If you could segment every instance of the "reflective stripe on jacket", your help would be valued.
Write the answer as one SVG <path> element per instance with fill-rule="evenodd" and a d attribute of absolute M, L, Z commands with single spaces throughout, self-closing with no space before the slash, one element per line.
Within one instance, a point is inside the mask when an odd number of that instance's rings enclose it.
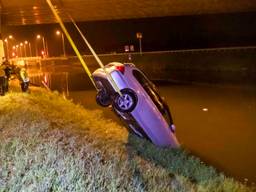
<path fill-rule="evenodd" d="M 28 76 L 27 72 L 25 68 L 22 68 L 19 73 L 20 77 L 23 82 L 27 82 L 28 80 Z"/>

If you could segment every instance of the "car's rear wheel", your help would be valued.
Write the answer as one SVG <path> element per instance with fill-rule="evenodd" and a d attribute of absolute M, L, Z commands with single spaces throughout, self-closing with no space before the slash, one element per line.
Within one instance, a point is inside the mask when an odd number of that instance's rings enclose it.
<path fill-rule="evenodd" d="M 121 97 L 118 93 L 115 97 L 113 103 L 113 105 L 117 110 L 125 113 L 126 112 L 131 112 L 136 107 L 137 103 L 137 98 L 136 93 L 132 90 L 128 88 L 124 88 L 126 89 L 121 90 L 122 95 Z"/>
<path fill-rule="evenodd" d="M 110 105 L 111 103 L 111 99 L 110 97 L 105 91 L 101 90 L 97 93 L 96 98 L 96 100 L 97 104 L 98 104 L 103 107 L 106 107 Z"/>

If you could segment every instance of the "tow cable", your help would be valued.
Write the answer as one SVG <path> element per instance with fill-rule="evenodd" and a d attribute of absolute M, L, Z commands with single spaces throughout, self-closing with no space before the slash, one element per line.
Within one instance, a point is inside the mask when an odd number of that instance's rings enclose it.
<path fill-rule="evenodd" d="M 64 24 L 52 3 L 51 0 L 46 0 L 52 12 L 60 26 L 65 35 L 73 49 L 77 56 L 85 71 L 89 77 L 97 91 L 98 89 L 92 76 L 92 74 L 89 69 L 83 58 L 71 37 Z M 110 74 L 107 72 L 103 64 L 89 43 L 84 36 L 79 28 L 76 24 L 74 20 L 69 16 L 72 22 L 80 34 L 86 44 L 92 53 L 99 65 L 103 70 L 106 74 L 112 85 L 115 91 L 121 96 L 122 96 L 122 94 L 120 90 Z"/>

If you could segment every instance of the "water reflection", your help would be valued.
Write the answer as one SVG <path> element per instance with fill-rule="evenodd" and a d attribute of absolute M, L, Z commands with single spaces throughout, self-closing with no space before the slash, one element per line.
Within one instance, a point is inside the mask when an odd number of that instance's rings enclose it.
<path fill-rule="evenodd" d="M 54 74 L 50 72 L 38 72 L 40 73 L 35 73 L 31 75 L 30 76 L 30 80 L 32 85 L 41 86 L 43 86 L 47 89 L 52 90 L 56 90 L 60 92 L 66 96 L 69 96 L 69 74 L 68 72 L 64 72 L 54 73 Z"/>
<path fill-rule="evenodd" d="M 83 73 L 57 72 L 35 72 L 31 74 L 30 75 L 30 80 L 32 85 L 41 86 L 51 90 L 56 90 L 68 97 L 69 97 L 70 93 L 70 91 L 87 90 L 93 88 L 88 77 Z"/>

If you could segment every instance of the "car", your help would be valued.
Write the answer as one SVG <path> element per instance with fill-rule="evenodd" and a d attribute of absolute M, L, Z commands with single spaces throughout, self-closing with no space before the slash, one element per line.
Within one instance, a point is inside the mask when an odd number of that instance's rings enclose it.
<path fill-rule="evenodd" d="M 158 146 L 176 148 L 180 146 L 175 134 L 175 127 L 168 105 L 159 94 L 154 84 L 147 78 L 145 74 L 131 63 L 127 63 L 111 62 L 103 68 L 96 69 L 93 73 L 92 76 L 95 82 L 97 88 L 96 101 L 99 105 L 105 107 L 112 106 L 113 110 L 121 119 L 127 127 L 129 131 L 133 132 L 140 137 L 143 137 L 149 140 L 154 144 Z M 113 79 L 122 94 L 115 91 L 112 81 Z M 108 76 L 107 73 L 112 77 L 111 81 Z"/>

